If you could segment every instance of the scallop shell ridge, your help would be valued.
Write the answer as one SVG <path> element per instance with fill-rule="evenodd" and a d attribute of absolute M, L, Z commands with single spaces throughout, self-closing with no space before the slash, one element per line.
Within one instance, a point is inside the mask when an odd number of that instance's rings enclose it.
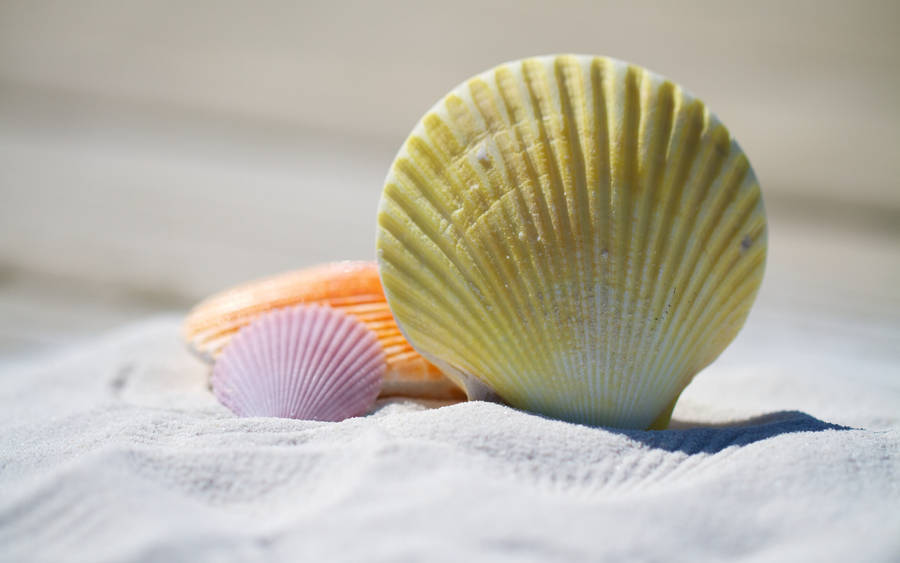
<path fill-rule="evenodd" d="M 383 352 L 374 334 L 358 321 L 342 313 L 326 307 L 300 306 L 267 313 L 239 331 L 226 348 L 215 364 L 211 381 L 214 394 L 226 406 L 240 416 L 269 416 L 330 421 L 336 421 L 363 414 L 371 408 L 378 394 L 385 365 Z"/>
<path fill-rule="evenodd" d="M 387 396 L 398 395 L 439 399 L 462 399 L 461 390 L 436 367 L 420 356 L 405 339 L 398 328 L 385 299 L 375 262 L 365 261 L 343 261 L 318 265 L 249 282 L 217 293 L 195 306 L 183 322 L 183 336 L 192 351 L 207 362 L 213 363 L 237 331 L 265 313 L 277 309 L 303 304 L 328 306 L 353 316 L 376 334 L 386 356 L 387 370 L 383 379 L 381 394 Z"/>
<path fill-rule="evenodd" d="M 391 309 L 403 333 L 421 354 L 466 386 L 471 397 L 493 392 L 514 406 L 577 422 L 639 428 L 665 424 L 678 396 L 694 375 L 721 353 L 743 325 L 762 279 L 766 252 L 766 222 L 759 186 L 747 158 L 727 130 L 704 104 L 670 81 L 637 66 L 602 57 L 556 56 L 528 59 L 501 65 L 458 86 L 423 117 L 399 152 L 388 175 L 378 214 L 377 252 L 381 278 Z"/>

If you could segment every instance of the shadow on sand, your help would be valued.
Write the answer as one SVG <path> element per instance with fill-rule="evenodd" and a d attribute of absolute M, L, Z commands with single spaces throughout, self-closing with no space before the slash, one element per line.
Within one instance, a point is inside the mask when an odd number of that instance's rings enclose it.
<path fill-rule="evenodd" d="M 735 446 L 744 446 L 784 434 L 804 432 L 818 432 L 832 430 L 841 431 L 852 430 L 852 428 L 825 422 L 800 411 L 782 411 L 751 418 L 746 420 L 719 424 L 699 423 L 673 419 L 668 429 L 659 431 L 642 431 L 605 428 L 610 431 L 625 435 L 650 447 L 673 451 L 681 451 L 688 454 L 707 453 L 717 453 L 728 447 Z"/>

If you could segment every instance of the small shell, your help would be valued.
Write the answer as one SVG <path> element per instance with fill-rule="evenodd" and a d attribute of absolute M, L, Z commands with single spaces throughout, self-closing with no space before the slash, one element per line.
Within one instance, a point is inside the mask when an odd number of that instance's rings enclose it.
<path fill-rule="evenodd" d="M 329 421 L 337 421 L 366 413 L 376 401 L 385 367 L 384 355 L 375 335 L 360 322 L 342 313 L 328 307 L 300 306 L 267 313 L 244 328 L 234 337 L 215 364 L 211 381 L 213 392 L 220 401 L 239 416 L 266 416 Z"/>
<path fill-rule="evenodd" d="M 326 264 L 290 272 L 245 284 L 219 293 L 198 304 L 188 315 L 183 326 L 183 334 L 191 349 L 204 360 L 212 363 L 235 333 L 265 312 L 300 304 L 315 304 L 328 306 L 354 316 L 375 333 L 386 354 L 387 367 L 381 391 L 382 396 L 398 395 L 437 399 L 464 399 L 461 389 L 435 366 L 420 356 L 402 335 L 387 305 L 375 262 L 347 261 Z"/>
<path fill-rule="evenodd" d="M 390 307 L 402 331 L 419 352 L 465 386 L 471 399 L 497 395 L 513 406 L 581 423 L 637 428 L 664 427 L 683 388 L 731 342 L 746 319 L 762 279 L 766 252 L 766 223 L 759 186 L 747 158 L 725 128 L 704 104 L 670 81 L 641 68 L 603 57 L 557 56 L 521 60 L 496 67 L 464 83 L 440 100 L 419 122 L 399 152 L 388 175 L 378 214 L 377 250 L 379 269 Z"/>

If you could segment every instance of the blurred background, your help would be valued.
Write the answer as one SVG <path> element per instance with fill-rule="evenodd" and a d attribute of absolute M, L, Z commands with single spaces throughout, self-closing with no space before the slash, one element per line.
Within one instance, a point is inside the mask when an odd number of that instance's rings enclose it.
<path fill-rule="evenodd" d="M 560 52 L 603 54 L 641 64 L 678 82 L 707 102 L 747 151 L 762 185 L 770 220 L 770 251 L 766 281 L 736 354 L 777 354 L 799 363 L 826 362 L 830 354 L 873 359 L 873 367 L 900 364 L 900 2 L 651 2 L 499 1 L 411 2 L 0 1 L 0 357 L 10 361 L 63 344 L 77 343 L 151 314 L 183 311 L 209 293 L 242 281 L 327 260 L 373 258 L 375 209 L 390 160 L 420 115 L 447 91 L 471 75 L 513 58 Z"/>

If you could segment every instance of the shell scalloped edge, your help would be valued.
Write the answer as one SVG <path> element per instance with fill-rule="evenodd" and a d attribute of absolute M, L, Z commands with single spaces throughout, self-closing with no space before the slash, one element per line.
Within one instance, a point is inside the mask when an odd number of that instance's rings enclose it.
<path fill-rule="evenodd" d="M 672 82 L 640 67 L 603 57 L 562 55 L 526 59 L 500 65 L 463 83 L 442 99 L 421 119 L 400 150 L 387 176 L 378 214 L 377 255 L 380 276 L 394 317 L 407 339 L 425 357 L 466 387 L 471 398 L 494 393 L 513 406 L 576 422 L 634 428 L 665 425 L 679 395 L 696 373 L 721 354 L 743 325 L 762 280 L 767 246 L 766 221 L 759 185 L 746 156 L 722 124 L 703 103 Z"/>

